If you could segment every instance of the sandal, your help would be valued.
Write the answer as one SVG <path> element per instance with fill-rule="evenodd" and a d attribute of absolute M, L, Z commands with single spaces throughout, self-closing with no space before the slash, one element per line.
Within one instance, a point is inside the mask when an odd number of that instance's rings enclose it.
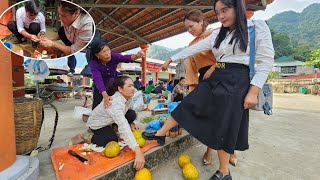
<path fill-rule="evenodd" d="M 229 174 L 225 176 L 223 176 L 223 175 L 218 169 L 216 172 L 209 180 L 232 180 L 232 176 L 231 175 L 229 170 Z"/>
<path fill-rule="evenodd" d="M 157 140 L 158 144 L 162 146 L 163 145 L 165 144 L 165 137 L 167 136 L 155 136 L 156 132 L 157 131 L 146 131 L 142 133 L 142 137 L 147 140 Z"/>

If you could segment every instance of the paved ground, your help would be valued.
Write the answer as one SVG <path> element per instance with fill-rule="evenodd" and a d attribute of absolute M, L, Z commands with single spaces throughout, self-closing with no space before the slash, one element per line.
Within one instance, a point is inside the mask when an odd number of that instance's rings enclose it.
<path fill-rule="evenodd" d="M 239 163 L 236 168 L 232 167 L 230 169 L 234 180 L 281 179 L 285 180 L 290 179 L 308 179 L 315 180 L 320 178 L 320 172 L 316 170 L 320 169 L 320 147 L 319 143 L 320 131 L 320 96 L 316 96 L 295 94 L 274 94 L 274 116 L 266 116 L 261 112 L 251 111 L 250 126 L 250 150 L 239 153 Z M 72 117 L 74 106 L 81 104 L 79 100 L 72 99 L 65 103 L 57 102 L 55 104 L 59 111 L 59 122 L 54 143 L 52 148 L 67 146 L 71 137 L 76 134 L 82 132 L 85 128 L 85 124 L 79 119 L 73 119 Z M 198 143 L 185 152 L 191 157 L 191 161 L 195 164 L 200 173 L 199 180 L 209 179 L 218 167 L 218 160 L 215 154 L 213 166 L 203 166 L 201 163 L 201 157 L 205 150 L 205 146 Z M 182 180 L 181 170 L 177 163 L 177 159 L 173 159 L 153 170 L 152 169 L 153 180 Z M 39 178 L 44 180 L 55 179 L 50 157 L 51 149 L 38 154 L 40 162 L 40 174 Z M 48 141 L 51 136 L 54 119 L 54 111 L 50 108 L 45 108 L 45 119 L 38 145 L 43 146 L 48 145 Z"/>
<path fill-rule="evenodd" d="M 239 163 L 236 168 L 230 167 L 233 179 L 238 180 L 276 179 L 283 180 L 306 180 L 315 180 L 320 179 L 320 173 L 318 170 L 320 167 L 320 146 L 319 142 L 320 132 L 320 96 L 303 95 L 295 94 L 274 94 L 274 116 L 265 116 L 262 112 L 250 111 L 250 135 L 249 139 L 251 148 L 247 151 L 239 153 Z M 191 160 L 199 170 L 199 180 L 209 179 L 218 168 L 218 158 L 216 154 L 214 156 L 214 162 L 212 166 L 203 166 L 201 163 L 201 157 L 207 148 L 199 143 L 185 152 L 190 156 Z M 170 179 L 183 180 L 181 170 L 177 163 L 177 159 L 174 159 L 152 171 L 155 180 Z"/>

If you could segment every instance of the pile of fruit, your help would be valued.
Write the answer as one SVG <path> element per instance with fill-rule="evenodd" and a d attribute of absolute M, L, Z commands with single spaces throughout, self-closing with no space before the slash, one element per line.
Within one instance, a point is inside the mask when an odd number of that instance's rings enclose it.
<path fill-rule="evenodd" d="M 188 155 L 184 154 L 183 154 L 179 156 L 178 161 L 179 166 L 182 168 L 182 172 L 183 176 L 186 180 L 194 180 L 198 179 L 198 171 L 196 167 L 192 164 Z"/>
<path fill-rule="evenodd" d="M 133 133 L 136 140 L 139 145 L 140 149 L 141 148 L 145 145 L 146 141 L 142 136 L 142 132 L 138 130 L 134 130 Z"/>

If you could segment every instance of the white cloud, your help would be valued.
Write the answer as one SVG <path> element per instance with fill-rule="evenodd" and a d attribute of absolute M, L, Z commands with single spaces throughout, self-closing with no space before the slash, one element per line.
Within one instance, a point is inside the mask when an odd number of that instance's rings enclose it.
<path fill-rule="evenodd" d="M 275 0 L 274 2 L 267 6 L 266 10 L 264 11 L 256 11 L 253 17 L 255 19 L 261 19 L 266 20 L 270 18 L 276 14 L 286 11 L 290 11 L 290 10 L 298 12 L 302 12 L 304 8 L 313 3 L 320 3 L 320 0 L 290 0 L 290 3 L 289 1 L 281 0 Z"/>

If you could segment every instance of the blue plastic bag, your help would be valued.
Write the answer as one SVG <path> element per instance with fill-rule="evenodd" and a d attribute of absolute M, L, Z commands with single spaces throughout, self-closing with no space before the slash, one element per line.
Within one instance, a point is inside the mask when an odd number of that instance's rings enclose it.
<path fill-rule="evenodd" d="M 171 102 L 167 104 L 167 108 L 168 108 L 170 114 L 176 107 L 177 107 L 179 103 L 177 102 Z"/>
<path fill-rule="evenodd" d="M 167 119 L 169 119 L 167 118 L 171 115 L 169 114 L 161 114 L 159 119 L 161 122 L 163 117 Z"/>
<path fill-rule="evenodd" d="M 162 127 L 163 123 L 162 121 L 158 120 L 154 120 L 150 122 L 149 122 L 146 127 L 145 130 L 158 130 Z"/>
<path fill-rule="evenodd" d="M 156 109 L 164 108 L 164 103 L 160 103 L 158 104 L 153 108 Z"/>

